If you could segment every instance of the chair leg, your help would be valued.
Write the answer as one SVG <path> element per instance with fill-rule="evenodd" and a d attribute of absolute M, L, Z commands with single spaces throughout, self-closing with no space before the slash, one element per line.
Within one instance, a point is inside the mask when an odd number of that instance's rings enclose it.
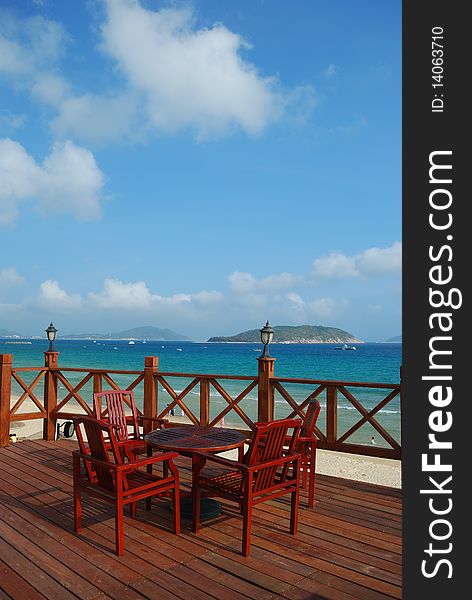
<path fill-rule="evenodd" d="M 82 519 L 81 496 L 81 490 L 79 485 L 74 485 L 74 529 L 75 533 L 79 533 L 82 527 Z"/>
<path fill-rule="evenodd" d="M 79 485 L 80 477 L 80 459 L 74 455 L 73 460 L 73 491 L 74 513 L 74 530 L 77 534 L 81 530 L 82 524 L 81 492 L 80 483 Z"/>
<path fill-rule="evenodd" d="M 252 507 L 251 503 L 245 499 L 243 506 L 243 525 L 242 548 L 242 554 L 246 557 L 250 555 L 251 533 Z"/>
<path fill-rule="evenodd" d="M 299 486 L 297 481 L 297 486 L 295 491 L 291 495 L 291 500 L 290 523 L 290 532 L 293 536 L 297 533 L 298 521 L 299 499 Z"/>
<path fill-rule="evenodd" d="M 180 534 L 180 494 L 179 483 L 178 481 L 174 483 L 173 494 L 173 506 L 174 504 L 173 519 L 174 532 L 176 535 Z"/>
<path fill-rule="evenodd" d="M 310 473 L 309 480 L 308 503 L 308 508 L 313 510 L 314 506 L 315 480 L 316 460 L 316 447 L 312 444 L 310 459 Z"/>
<path fill-rule="evenodd" d="M 115 527 L 116 554 L 119 556 L 122 556 L 124 552 L 124 523 L 123 504 L 122 499 L 119 495 L 116 499 Z"/>
<path fill-rule="evenodd" d="M 136 502 L 132 502 L 134 503 L 130 503 L 130 514 L 131 518 L 136 518 L 137 505 Z"/>
<path fill-rule="evenodd" d="M 200 487 L 195 483 L 192 488 L 192 498 L 193 506 L 192 510 L 193 514 L 193 533 L 198 534 L 200 527 L 200 517 L 201 491 Z"/>
<path fill-rule="evenodd" d="M 307 469 L 308 465 L 306 463 L 304 466 L 303 464 L 301 468 L 302 474 L 302 489 L 306 489 L 307 485 Z"/>

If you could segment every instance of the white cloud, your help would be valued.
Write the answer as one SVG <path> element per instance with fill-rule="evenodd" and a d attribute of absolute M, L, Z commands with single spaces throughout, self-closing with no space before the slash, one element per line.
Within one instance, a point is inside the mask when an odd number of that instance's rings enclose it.
<path fill-rule="evenodd" d="M 0 129 L 19 129 L 23 128 L 27 116 L 23 114 L 19 115 L 13 113 L 7 109 L 0 109 Z"/>
<path fill-rule="evenodd" d="M 245 294 L 255 292 L 263 293 L 270 292 L 290 287 L 296 282 L 297 278 L 295 275 L 285 272 L 278 274 L 270 275 L 259 280 L 249 273 L 245 272 L 234 271 L 228 278 L 232 291 L 238 294 Z"/>
<path fill-rule="evenodd" d="M 254 290 L 257 286 L 257 282 L 256 278 L 249 273 L 245 272 L 234 271 L 228 278 L 231 287 L 234 292 L 242 294 L 247 293 Z"/>
<path fill-rule="evenodd" d="M 359 254 L 352 256 L 345 255 L 341 253 L 333 252 L 328 255 L 316 259 L 313 263 L 313 270 L 310 277 L 325 279 L 335 279 L 365 277 L 370 277 L 387 273 L 396 272 L 401 271 L 402 255 L 402 244 L 396 241 L 392 246 L 384 248 L 370 248 Z"/>
<path fill-rule="evenodd" d="M 52 130 L 60 137 L 71 135 L 79 139 L 83 139 L 95 144 L 100 144 L 106 141 L 118 140 L 127 137 L 131 137 L 130 125 L 136 120 L 138 107 L 135 96 L 128 92 L 116 92 L 107 96 L 101 96 L 94 94 L 85 94 L 81 96 L 71 96 L 59 104 L 58 109 L 59 113 L 52 123 Z"/>
<path fill-rule="evenodd" d="M 150 308 L 153 298 L 145 282 L 125 283 L 115 279 L 108 278 L 104 282 L 103 290 L 98 293 L 89 293 L 88 298 L 99 307 L 104 308 L 144 309 Z"/>
<path fill-rule="evenodd" d="M 292 292 L 286 294 L 286 298 L 289 302 L 288 308 L 295 313 L 297 319 L 305 319 L 310 320 L 314 318 L 327 319 L 331 319 L 337 317 L 346 311 L 349 306 L 348 300 L 344 299 L 337 299 L 329 297 L 323 297 L 308 301 L 304 300 L 298 293 Z"/>
<path fill-rule="evenodd" d="M 294 292 L 289 292 L 291 293 L 287 293 L 286 297 L 290 304 L 290 307 L 294 310 L 300 313 L 304 313 L 305 311 L 306 304 L 302 297 L 298 294 Z"/>
<path fill-rule="evenodd" d="M 312 316 L 325 319 L 337 316 L 346 310 L 349 306 L 349 302 L 345 299 L 319 298 L 309 303 L 307 307 Z"/>
<path fill-rule="evenodd" d="M 38 301 L 40 305 L 45 308 L 49 308 L 61 311 L 75 311 L 81 308 L 82 304 L 82 297 L 78 294 L 69 294 L 60 287 L 57 281 L 53 280 L 48 280 L 41 283 L 39 292 Z"/>
<path fill-rule="evenodd" d="M 101 214 L 100 200 L 105 179 L 103 174 L 98 167 L 91 152 L 68 141 L 56 144 L 40 166 L 35 161 L 20 144 L 10 139 L 0 139 L 0 224 L 7 225 L 14 221 L 18 213 L 18 205 L 27 199 L 35 200 L 41 212 L 55 214 L 63 213 L 70 214 L 81 220 L 97 219 Z"/>
<path fill-rule="evenodd" d="M 17 78 L 27 75 L 33 76 L 37 72 L 41 72 L 45 69 L 50 71 L 63 55 L 69 38 L 63 27 L 58 23 L 39 16 L 23 19 L 19 19 L 6 10 L 0 9 L 0 73 Z"/>
<path fill-rule="evenodd" d="M 0 11 L 0 73 L 12 80 L 17 89 L 22 89 L 47 106 L 58 112 L 50 122 L 53 134 L 62 138 L 71 137 L 96 144 L 102 144 L 124 139 L 131 140 L 142 139 L 147 131 L 171 134 L 181 129 L 193 131 L 198 140 L 220 137 L 239 129 L 252 136 L 260 134 L 272 123 L 284 117 L 293 122 L 305 122 L 316 106 L 317 97 L 313 86 L 306 84 L 287 90 L 282 89 L 276 77 L 263 75 L 241 54 L 251 46 L 239 35 L 220 23 L 208 28 L 198 28 L 194 12 L 190 6 L 153 10 L 144 8 L 138 0 L 103 0 L 105 11 L 101 31 L 101 49 L 116 65 L 116 83 L 107 89 L 94 91 L 79 91 L 60 73 L 61 62 L 69 44 L 69 35 L 59 23 L 40 17 L 21 19 L 6 11 Z"/>
<path fill-rule="evenodd" d="M 356 257 L 357 265 L 360 272 L 366 276 L 379 274 L 401 270 L 402 262 L 402 246 L 400 242 L 395 242 L 392 246 L 385 248 L 371 248 Z"/>
<path fill-rule="evenodd" d="M 217 291 L 202 291 L 192 295 L 192 300 L 193 300 L 203 306 L 208 305 L 213 305 L 222 301 L 224 297 L 222 293 Z"/>
<path fill-rule="evenodd" d="M 392 246 L 384 248 L 370 248 L 359 254 L 351 256 L 338 252 L 332 252 L 327 255 L 316 258 L 313 262 L 313 266 L 310 272 L 299 274 L 285 272 L 274 274 L 258 279 L 248 272 L 236 271 L 231 274 L 228 279 L 232 292 L 240 297 L 244 296 L 260 305 L 266 295 L 297 286 L 311 286 L 316 282 L 320 283 L 324 280 L 359 278 L 368 278 L 401 270 L 401 262 L 402 246 L 400 242 L 395 242 Z M 291 297 L 292 301 L 297 295 Z"/>
<path fill-rule="evenodd" d="M 126 90 L 114 91 L 102 96 L 89 93 L 76 96 L 72 85 L 61 75 L 59 62 L 67 45 L 68 35 L 59 23 L 39 17 L 32 19 L 20 19 L 5 11 L 0 11 L 0 22 L 3 16 L 3 28 L 0 24 L 0 73 L 12 80 L 17 88 L 27 91 L 36 99 L 47 106 L 57 110 L 57 115 L 52 121 L 51 126 L 54 134 L 63 139 L 72 135 L 79 139 L 97 142 L 116 140 L 128 132 L 137 105 Z"/>
<path fill-rule="evenodd" d="M 212 291 L 201 291 L 195 294 L 181 293 L 175 294 L 171 296 L 163 296 L 151 293 L 147 285 L 144 281 L 134 282 L 123 282 L 117 279 L 107 278 L 104 282 L 103 289 L 99 292 L 90 292 L 87 299 L 94 305 L 100 308 L 131 310 L 137 309 L 148 310 L 159 308 L 179 307 L 185 305 L 197 305 L 201 307 L 213 305 L 221 300 L 223 296 L 220 292 Z"/>
<path fill-rule="evenodd" d="M 315 259 L 313 263 L 313 275 L 316 277 L 329 279 L 336 278 L 357 277 L 359 274 L 356 268 L 354 257 L 350 257 L 340 253 L 332 252 L 329 255 Z"/>
<path fill-rule="evenodd" d="M 336 76 L 338 72 L 338 68 L 336 64 L 330 63 L 326 68 L 324 71 L 324 76 L 328 79 L 330 79 Z"/>
<path fill-rule="evenodd" d="M 5 289 L 16 287 L 21 285 L 25 283 L 25 278 L 19 275 L 15 267 L 6 267 L 0 270 L 0 290 Z"/>
<path fill-rule="evenodd" d="M 107 19 L 102 28 L 104 50 L 117 62 L 128 83 L 143 94 L 148 115 L 155 128 L 171 132 L 181 128 L 191 128 L 201 137 L 220 135 L 237 126 L 252 135 L 260 133 L 269 123 L 281 115 L 283 99 L 275 90 L 275 79 L 261 76 L 253 65 L 242 58 L 240 50 L 249 48 L 245 40 L 219 23 L 208 29 L 196 29 L 194 16 L 190 8 L 177 9 L 171 8 L 154 11 L 143 8 L 138 2 L 129 0 L 106 0 Z"/>
<path fill-rule="evenodd" d="M 42 102 L 53 107 L 60 107 L 63 102 L 65 102 L 71 93 L 69 84 L 65 79 L 55 73 L 42 72 L 36 74 L 31 86 L 31 92 Z"/>
<path fill-rule="evenodd" d="M 21 74 L 29 73 L 31 70 L 31 66 L 28 57 L 23 54 L 21 46 L 5 37 L 0 30 L 0 73 L 7 75 L 13 75 L 17 76 Z"/>

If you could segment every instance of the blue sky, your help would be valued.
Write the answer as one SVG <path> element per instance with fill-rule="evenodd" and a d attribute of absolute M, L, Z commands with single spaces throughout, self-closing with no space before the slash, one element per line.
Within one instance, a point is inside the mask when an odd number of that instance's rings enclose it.
<path fill-rule="evenodd" d="M 0 1 L 0 328 L 39 335 L 51 319 L 62 332 L 114 331 L 140 325 L 168 327 L 198 340 L 260 326 L 268 319 L 274 324 L 318 324 L 342 327 L 364 340 L 381 341 L 401 333 L 401 5 L 400 1 L 206 0 L 163 2 L 156 0 L 91 0 L 83 3 L 55 0 Z"/>

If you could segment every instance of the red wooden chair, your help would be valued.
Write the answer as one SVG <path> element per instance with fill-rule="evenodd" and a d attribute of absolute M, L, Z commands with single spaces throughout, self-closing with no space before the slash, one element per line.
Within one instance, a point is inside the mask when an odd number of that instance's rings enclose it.
<path fill-rule="evenodd" d="M 130 459 L 134 455 L 146 453 L 147 447 L 139 428 L 140 421 L 148 421 L 157 425 L 157 428 L 162 428 L 169 420 L 153 417 L 149 417 L 138 414 L 133 391 L 123 390 L 108 390 L 100 393 L 94 393 L 94 414 L 96 418 L 113 426 L 117 441 L 126 443 L 124 450 Z M 125 410 L 127 406 L 130 410 L 132 414 L 127 415 Z M 102 411 L 103 400 L 105 405 Z"/>
<path fill-rule="evenodd" d="M 206 495 L 223 497 L 239 503 L 243 517 L 243 529 L 242 552 L 245 557 L 250 554 L 250 538 L 252 507 L 260 503 L 291 493 L 290 533 L 295 534 L 297 530 L 300 478 L 299 474 L 300 456 L 295 450 L 302 424 L 301 420 L 286 419 L 269 423 L 256 423 L 249 447 L 241 463 L 205 452 L 194 452 L 192 493 L 193 499 L 193 532 L 198 533 L 200 526 L 200 502 L 202 490 Z M 217 475 L 206 474 L 202 471 L 207 461 L 221 465 L 231 469 Z M 288 449 L 284 447 L 288 430 L 293 428 Z"/>
<path fill-rule="evenodd" d="M 296 451 L 301 454 L 301 461 L 300 468 L 302 479 L 302 486 L 303 490 L 307 487 L 308 471 L 309 473 L 308 508 L 314 508 L 315 473 L 316 467 L 316 458 L 317 438 L 314 432 L 315 427 L 321 408 L 318 399 L 312 399 L 309 403 L 306 411 L 305 416 L 298 440 Z"/>
<path fill-rule="evenodd" d="M 73 452 L 74 527 L 76 533 L 80 532 L 82 523 L 81 496 L 82 491 L 115 504 L 115 528 L 116 554 L 122 556 L 124 549 L 124 506 L 130 504 L 131 517 L 136 517 L 136 501 L 171 492 L 174 510 L 173 517 L 174 534 L 180 534 L 180 508 L 179 473 L 172 460 L 179 455 L 174 452 L 163 453 L 147 459 L 135 459 L 129 462 L 124 462 L 120 447 L 121 443 L 116 440 L 112 427 L 103 423 L 92 417 L 74 418 L 75 429 L 80 449 Z M 164 477 L 148 471 L 155 463 L 165 463 L 168 476 Z M 81 461 L 86 469 L 81 470 Z"/>

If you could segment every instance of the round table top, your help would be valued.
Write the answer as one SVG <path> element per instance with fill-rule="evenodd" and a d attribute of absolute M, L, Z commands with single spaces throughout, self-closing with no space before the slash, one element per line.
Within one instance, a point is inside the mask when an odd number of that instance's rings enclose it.
<path fill-rule="evenodd" d="M 185 427 L 174 427 L 161 429 L 153 431 L 145 436 L 145 440 L 148 445 L 160 449 L 166 449 L 181 452 L 204 451 L 216 452 L 228 450 L 236 448 L 242 445 L 247 438 L 246 434 L 241 430 L 213 427 L 187 426 Z"/>

